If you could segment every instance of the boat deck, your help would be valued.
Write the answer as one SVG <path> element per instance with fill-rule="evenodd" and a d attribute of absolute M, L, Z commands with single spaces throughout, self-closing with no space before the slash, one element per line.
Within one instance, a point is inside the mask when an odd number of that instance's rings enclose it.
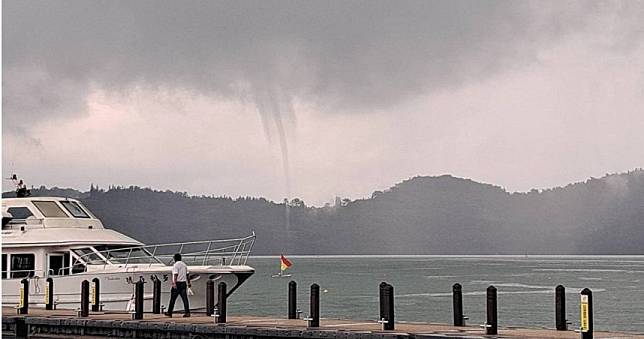
<path fill-rule="evenodd" d="M 359 321 L 321 318 L 319 328 L 307 328 L 307 322 L 299 319 L 292 319 L 250 316 L 227 316 L 227 324 L 215 324 L 213 318 L 201 313 L 194 314 L 189 318 L 184 318 L 178 313 L 172 319 L 158 314 L 144 314 L 143 320 L 131 320 L 131 315 L 124 313 L 109 313 L 93 312 L 86 318 L 78 318 L 76 312 L 71 310 L 60 310 L 48 311 L 37 308 L 31 308 L 28 315 L 16 316 L 16 309 L 9 307 L 3 307 L 3 329 L 8 329 L 5 324 L 24 317 L 27 323 L 54 326 L 89 326 L 129 328 L 147 328 L 162 327 L 166 331 L 172 331 L 172 328 L 180 328 L 183 332 L 192 330 L 200 333 L 233 332 L 241 337 L 246 334 L 250 337 L 270 336 L 275 337 L 305 338 L 327 338 L 332 337 L 355 338 L 385 337 L 435 338 L 579 338 L 580 334 L 574 331 L 558 331 L 550 329 L 537 329 L 506 327 L 500 327 L 498 335 L 486 336 L 483 328 L 476 325 L 469 325 L 465 327 L 455 327 L 443 324 L 425 323 L 396 323 L 396 331 L 383 331 L 381 325 L 371 320 Z M 644 338 L 644 334 L 605 332 L 594 332 L 594 338 Z M 48 337 L 57 338 L 51 332 Z M 117 322 L 119 325 L 109 325 Z"/>

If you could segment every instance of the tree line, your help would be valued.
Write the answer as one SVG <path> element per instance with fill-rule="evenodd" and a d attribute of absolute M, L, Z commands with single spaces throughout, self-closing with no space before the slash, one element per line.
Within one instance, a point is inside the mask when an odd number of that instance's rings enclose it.
<path fill-rule="evenodd" d="M 246 236 L 255 230 L 257 238 L 254 254 L 455 254 L 641 254 L 644 244 L 644 170 L 639 169 L 625 173 L 612 174 L 557 188 L 519 193 L 511 193 L 500 187 L 446 175 L 434 177 L 414 177 L 399 183 L 384 191 L 375 191 L 370 198 L 354 200 L 337 198 L 335 203 L 320 207 L 308 206 L 299 198 L 278 202 L 256 197 L 192 196 L 184 192 L 161 191 L 148 188 L 113 186 L 103 189 L 92 185 L 89 191 L 42 187 L 32 190 L 33 196 L 64 196 L 78 198 L 100 218 L 105 225 L 149 244 L 169 242 Z"/>

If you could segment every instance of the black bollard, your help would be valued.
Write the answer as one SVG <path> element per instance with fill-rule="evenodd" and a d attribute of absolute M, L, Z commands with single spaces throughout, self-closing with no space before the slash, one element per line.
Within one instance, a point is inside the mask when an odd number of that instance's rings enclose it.
<path fill-rule="evenodd" d="M 138 320 L 143 319 L 144 294 L 144 281 L 140 280 L 136 282 L 135 287 L 135 311 L 133 319 Z"/>
<path fill-rule="evenodd" d="M 101 310 L 100 303 L 100 282 L 98 278 L 93 278 L 92 280 L 91 293 L 91 305 L 92 305 L 91 309 L 93 312 L 97 312 Z"/>
<path fill-rule="evenodd" d="M 226 308 L 227 298 L 227 294 L 226 283 L 221 281 L 218 285 L 218 304 L 217 302 L 218 314 L 216 318 L 218 324 L 219 323 L 226 323 L 226 315 L 227 311 Z"/>
<path fill-rule="evenodd" d="M 453 316 L 454 326 L 465 326 L 464 321 L 463 311 L 462 292 L 462 287 L 459 283 L 455 283 L 452 288 L 453 296 Z"/>
<path fill-rule="evenodd" d="M 487 312 L 486 333 L 488 335 L 496 335 L 498 331 L 497 304 L 497 289 L 493 286 L 489 286 L 487 289 Z"/>
<path fill-rule="evenodd" d="M 53 310 L 54 308 L 54 287 L 53 278 L 49 277 L 46 279 L 45 292 L 45 309 L 48 310 Z"/>
<path fill-rule="evenodd" d="M 83 317 L 87 317 L 89 314 L 89 283 L 87 280 L 83 280 L 81 284 L 81 299 L 80 316 Z"/>
<path fill-rule="evenodd" d="M 161 282 L 159 278 L 155 276 L 153 276 L 153 294 L 152 313 L 155 314 L 161 314 Z"/>
<path fill-rule="evenodd" d="M 310 286 L 310 313 L 308 323 L 308 327 L 319 327 L 320 308 L 319 295 L 319 285 L 315 283 Z"/>
<path fill-rule="evenodd" d="M 581 339 L 593 339 L 593 315 L 592 294 L 591 290 L 585 287 L 581 292 L 580 312 L 581 320 L 580 324 Z"/>
<path fill-rule="evenodd" d="M 379 285 L 379 321 L 383 321 L 386 320 L 386 315 L 385 311 L 387 307 L 386 306 L 386 301 L 384 295 L 384 291 L 388 285 L 389 284 L 383 281 Z"/>
<path fill-rule="evenodd" d="M 214 291 L 215 287 L 215 281 L 211 279 L 209 279 L 206 283 L 206 291 L 205 295 L 206 299 L 206 315 L 211 317 L 214 313 L 215 296 Z"/>
<path fill-rule="evenodd" d="M 395 326 L 394 327 L 395 322 L 394 313 L 394 289 L 392 285 L 388 284 L 382 289 L 382 294 L 383 302 L 381 302 L 381 305 L 384 306 L 384 310 L 380 312 L 384 314 L 383 321 L 383 330 L 394 330 Z"/>
<path fill-rule="evenodd" d="M 21 280 L 20 293 L 20 298 L 19 303 L 18 314 L 28 314 L 29 304 L 29 280 L 27 279 L 23 279 Z"/>
<path fill-rule="evenodd" d="M 290 281 L 288 285 L 288 319 L 297 319 L 297 283 L 294 281 Z"/>
<path fill-rule="evenodd" d="M 558 285 L 555 289 L 555 312 L 556 330 L 561 331 L 566 331 L 567 329 L 566 311 L 565 290 L 564 286 Z"/>

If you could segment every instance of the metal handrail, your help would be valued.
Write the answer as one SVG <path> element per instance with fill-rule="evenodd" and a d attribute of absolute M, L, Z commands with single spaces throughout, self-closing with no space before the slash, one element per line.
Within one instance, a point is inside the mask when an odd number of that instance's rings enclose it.
<path fill-rule="evenodd" d="M 57 270 L 58 273 L 54 275 L 54 269 L 46 269 L 48 270 L 41 269 L 35 270 L 37 269 L 15 270 L 2 270 L 2 274 L 7 276 L 2 279 L 26 279 L 43 278 L 51 276 L 61 276 L 77 274 L 82 273 L 88 273 L 84 271 L 82 272 L 72 273 L 65 273 L 66 271 L 71 272 L 72 268 L 71 266 L 69 267 L 62 267 Z M 13 275 L 18 273 L 27 273 L 27 275 L 19 277 L 13 277 Z"/>
<path fill-rule="evenodd" d="M 245 265 L 249 256 L 255 241 L 256 236 L 254 232 L 249 236 L 241 238 L 170 243 L 153 245 L 145 245 L 99 251 L 96 252 L 103 258 L 95 259 L 90 258 L 98 256 L 95 252 L 89 253 L 79 256 L 79 259 L 85 262 L 89 265 L 118 265 L 122 267 L 137 265 L 169 264 L 170 260 L 175 253 L 181 253 L 184 257 L 184 262 L 190 262 L 201 263 L 201 265 L 208 265 L 212 260 L 216 264 L 223 265 L 226 257 L 231 257 L 230 265 Z M 201 248 L 184 253 L 185 248 L 190 249 L 190 248 Z M 143 263 L 137 262 L 137 259 L 142 259 L 147 261 Z M 168 249 L 165 254 L 159 254 L 164 249 Z M 177 247 L 179 251 L 171 251 Z M 114 254 L 123 254 L 128 254 L 120 256 Z"/>
<path fill-rule="evenodd" d="M 28 270 L 2 270 L 2 274 L 7 276 L 6 277 L 5 279 L 29 279 L 45 277 L 45 273 L 48 273 L 54 270 L 48 270 L 48 271 L 40 269 L 41 270 L 30 269 L 32 270 L 26 269 Z M 17 273 L 27 273 L 27 275 L 26 276 L 16 277 L 12 277 L 12 276 Z M 39 274 L 37 273 L 41 273 L 41 275 Z"/>

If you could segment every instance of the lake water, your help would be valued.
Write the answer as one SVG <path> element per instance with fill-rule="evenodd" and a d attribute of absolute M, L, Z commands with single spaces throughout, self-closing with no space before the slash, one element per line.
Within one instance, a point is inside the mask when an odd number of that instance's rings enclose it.
<path fill-rule="evenodd" d="M 292 279 L 298 283 L 298 307 L 308 316 L 309 287 L 313 282 L 320 285 L 321 317 L 362 320 L 376 320 L 378 316 L 378 285 L 382 280 L 392 284 L 395 290 L 395 309 L 397 321 L 452 323 L 452 285 L 459 282 L 463 287 L 464 314 L 470 318 L 468 324 L 481 324 L 485 322 L 485 290 L 490 285 L 497 287 L 498 299 L 499 325 L 554 328 L 554 289 L 559 283 L 566 287 L 567 316 L 573 329 L 579 326 L 579 292 L 586 287 L 593 291 L 595 330 L 606 330 L 644 332 L 644 256 L 479 256 L 294 256 L 289 258 L 293 263 L 291 278 L 271 278 L 279 269 L 278 258 L 251 257 L 248 263 L 256 269 L 256 273 L 234 293 L 229 302 L 229 314 L 261 315 L 286 317 L 288 282 Z"/>

